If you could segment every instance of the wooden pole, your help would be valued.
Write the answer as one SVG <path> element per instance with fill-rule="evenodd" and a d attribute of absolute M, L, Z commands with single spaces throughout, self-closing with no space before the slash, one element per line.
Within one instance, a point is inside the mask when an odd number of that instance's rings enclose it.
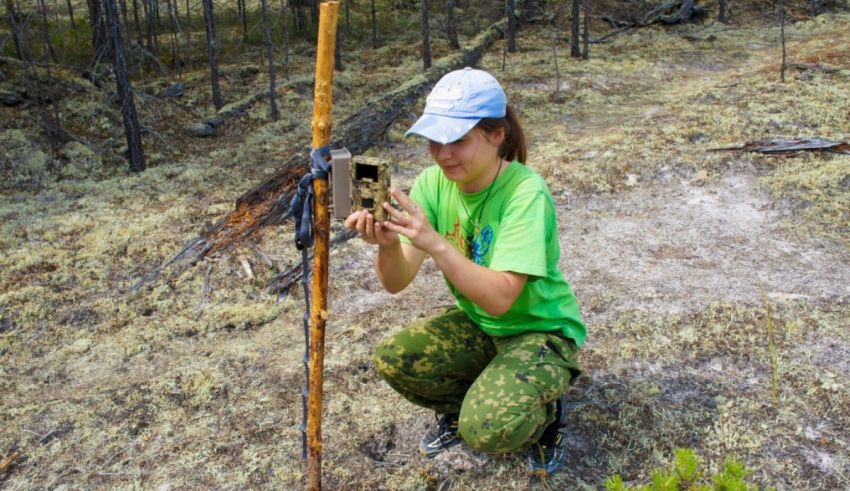
<path fill-rule="evenodd" d="M 327 316 L 327 294 L 330 218 L 329 210 L 328 181 L 324 179 L 314 179 L 315 206 L 313 228 L 315 241 L 312 290 L 311 288 L 310 370 L 307 429 L 308 451 L 307 473 L 309 491 L 321 490 L 321 465 L 322 445 L 321 430 L 324 339 Z M 318 149 L 330 144 L 332 96 L 335 40 L 339 10 L 339 1 L 331 1 L 320 4 L 320 12 L 312 126 L 312 147 Z"/>

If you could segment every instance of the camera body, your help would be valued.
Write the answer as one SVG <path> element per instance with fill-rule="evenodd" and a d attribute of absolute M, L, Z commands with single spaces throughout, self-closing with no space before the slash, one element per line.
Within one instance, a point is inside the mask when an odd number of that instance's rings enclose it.
<path fill-rule="evenodd" d="M 385 160 L 373 157 L 357 156 L 352 157 L 348 149 L 332 150 L 333 166 L 332 174 L 333 178 L 332 193 L 334 209 L 334 218 L 345 219 L 351 212 L 365 209 L 371 212 L 377 221 L 386 221 L 389 217 L 382 204 L 390 201 L 389 191 L 390 185 L 390 163 Z"/>

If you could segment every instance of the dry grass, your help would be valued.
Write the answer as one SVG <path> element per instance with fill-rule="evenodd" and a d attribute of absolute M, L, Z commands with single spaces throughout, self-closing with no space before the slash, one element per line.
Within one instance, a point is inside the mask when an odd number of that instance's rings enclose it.
<path fill-rule="evenodd" d="M 208 106 L 204 83 L 187 84 L 188 108 L 152 101 L 142 113 L 177 129 L 163 132 L 173 151 L 150 141 L 152 169 L 130 176 L 110 164 L 121 151 L 120 123 L 106 107 L 105 93 L 93 89 L 65 100 L 64 112 L 73 126 L 109 142 L 99 157 L 73 145 L 57 160 L 35 142 L 26 116 L 4 120 L 0 133 L 3 175 L 0 214 L 0 459 L 17 447 L 26 456 L 1 477 L 4 488 L 291 489 L 301 486 L 302 297 L 298 291 L 281 303 L 262 288 L 276 271 L 254 260 L 249 247 L 206 262 L 130 297 L 125 290 L 142 274 L 173 254 L 205 225 L 226 213 L 235 197 L 269 172 L 306 138 L 309 95 L 295 79 L 310 74 L 306 67 L 283 92 L 288 115 L 279 123 L 265 123 L 263 105 L 227 125 L 215 140 L 190 140 L 180 135 L 178 124 L 191 121 Z M 848 436 L 848 292 L 812 298 L 775 300 L 771 307 L 779 371 L 778 403 L 771 402 L 771 368 L 764 304 L 726 301 L 720 290 L 715 303 L 672 314 L 637 307 L 590 326 L 590 340 L 581 357 L 587 371 L 572 393 L 569 468 L 546 483 L 530 484 L 521 455 L 489 459 L 460 450 L 429 462 L 418 457 L 414 445 L 432 416 L 407 404 L 377 379 L 371 360 L 374 343 L 399 325 L 434 313 L 448 298 L 433 264 L 402 295 L 383 294 L 370 268 L 372 251 L 353 241 L 333 252 L 330 292 L 332 310 L 327 339 L 324 477 L 328 489 L 599 489 L 605 478 L 618 472 L 627 480 L 646 480 L 651 467 L 666 465 L 674 447 L 692 447 L 715 469 L 726 455 L 736 456 L 753 469 L 755 482 L 784 489 L 837 489 L 846 486 L 850 455 Z M 501 45 L 486 55 L 480 64 L 495 73 L 524 117 L 531 140 L 531 165 L 545 176 L 560 204 L 575 197 L 624 195 L 670 171 L 709 180 L 751 167 L 787 214 L 787 233 L 850 246 L 850 157 L 829 155 L 763 156 L 706 151 L 765 137 L 819 136 L 850 140 L 847 14 L 822 16 L 789 28 L 791 62 L 826 65 L 837 70 L 793 69 L 788 84 L 778 84 L 776 29 L 711 26 L 640 29 L 595 47 L 588 63 L 560 59 L 563 86 L 555 99 L 549 35 L 526 32 L 501 73 Z M 418 69 L 414 49 L 392 69 L 367 72 L 382 64 L 370 53 L 352 57 L 339 81 L 334 117 L 341 119 L 387 85 L 387 73 L 401 80 Z M 407 187 L 427 160 L 422 147 L 400 137 L 411 116 L 392 127 L 386 142 L 370 151 L 399 161 L 396 183 Z M 297 258 L 287 226 L 258 237 L 257 246 L 284 264 Z M 233 99 L 265 84 L 261 79 L 245 83 L 230 79 Z M 257 279 L 242 278 L 236 252 L 251 259 Z M 201 311 L 203 280 L 210 265 L 212 294 Z M 586 308 L 621 300 L 580 296 Z"/>

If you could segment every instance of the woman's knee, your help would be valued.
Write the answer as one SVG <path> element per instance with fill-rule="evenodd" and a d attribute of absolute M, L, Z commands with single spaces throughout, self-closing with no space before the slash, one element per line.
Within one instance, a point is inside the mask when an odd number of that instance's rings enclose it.
<path fill-rule="evenodd" d="M 504 408 L 500 410 L 482 411 L 469 407 L 465 401 L 464 405 L 461 411 L 459 423 L 459 433 L 467 444 L 475 450 L 486 453 L 508 453 L 516 451 L 526 445 L 535 434 L 539 425 L 544 422 L 545 412 L 541 410 L 509 410 Z"/>

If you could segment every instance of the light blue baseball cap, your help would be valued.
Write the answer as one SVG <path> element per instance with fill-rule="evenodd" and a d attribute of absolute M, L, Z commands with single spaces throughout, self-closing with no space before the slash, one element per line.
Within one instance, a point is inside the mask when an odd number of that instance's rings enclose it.
<path fill-rule="evenodd" d="M 407 136 L 414 134 L 442 144 L 451 143 L 461 138 L 468 132 L 483 118 L 500 118 L 506 115 L 506 95 L 499 83 L 493 76 L 484 71 L 468 67 L 448 73 L 439 80 L 427 98 L 423 114 L 405 134 Z"/>

